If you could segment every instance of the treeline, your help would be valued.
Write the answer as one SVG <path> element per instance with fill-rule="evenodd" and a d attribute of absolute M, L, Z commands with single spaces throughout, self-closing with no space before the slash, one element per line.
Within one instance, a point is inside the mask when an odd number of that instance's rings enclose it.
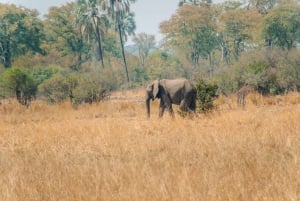
<path fill-rule="evenodd" d="M 298 1 L 287 0 L 283 1 L 275 0 L 261 1 L 251 0 L 246 3 L 235 1 L 227 1 L 216 4 L 210 1 L 185 0 L 178 2 L 178 8 L 171 18 L 161 23 L 160 30 L 165 36 L 161 44 L 157 45 L 154 36 L 143 33 L 134 34 L 135 28 L 134 13 L 130 12 L 130 7 L 134 0 L 115 1 L 107 0 L 79 0 L 59 7 L 52 7 L 45 16 L 41 17 L 37 11 L 9 4 L 0 4 L 0 97 L 16 97 L 22 104 L 27 105 L 36 96 L 44 98 L 48 101 L 55 103 L 69 98 L 73 103 L 100 101 L 107 91 L 125 88 L 142 86 L 149 80 L 164 78 L 185 77 L 195 81 L 200 78 L 211 80 L 218 84 L 220 92 L 229 93 L 234 92 L 247 82 L 266 94 L 277 94 L 300 89 L 300 60 L 299 56 L 300 28 L 300 6 Z M 131 35 L 134 44 L 132 48 L 126 47 L 125 43 Z"/>
<path fill-rule="evenodd" d="M 180 2 L 179 7 L 176 12 L 169 20 L 162 22 L 160 26 L 161 30 L 165 35 L 164 44 L 165 48 L 171 50 L 173 55 L 178 58 L 182 66 L 184 66 L 187 76 L 195 79 L 200 76 L 216 80 L 222 92 L 227 93 L 235 91 L 246 83 L 250 84 L 260 91 L 265 94 L 277 94 L 300 89 L 300 61 L 299 57 L 300 27 L 300 6 L 299 1 L 285 1 L 271 0 L 266 1 L 250 0 L 245 3 L 237 1 L 229 1 L 219 4 L 214 4 L 210 1 L 185 0 Z"/>

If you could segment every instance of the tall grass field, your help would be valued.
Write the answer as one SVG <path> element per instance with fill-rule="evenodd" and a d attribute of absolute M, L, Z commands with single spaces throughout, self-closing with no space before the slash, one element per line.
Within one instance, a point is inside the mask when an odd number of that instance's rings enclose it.
<path fill-rule="evenodd" d="M 136 96 L 143 96 L 142 92 L 123 94 L 124 98 L 105 101 L 98 104 L 71 106 L 68 102 L 57 105 L 48 105 L 44 102 L 34 101 L 28 109 L 21 106 L 14 100 L 4 100 L 0 106 L 0 201 L 178 201 L 226 201 L 269 201 L 293 201 L 300 200 L 300 93 L 277 97 L 261 97 L 254 94 L 247 97 L 246 109 L 237 108 L 234 98 L 221 97 L 216 101 L 217 109 L 210 114 L 191 117 L 182 117 L 176 112 L 174 119 L 166 112 L 163 118 L 158 118 L 158 101 L 151 102 L 151 118 L 147 120 L 144 102 L 134 100 Z"/>

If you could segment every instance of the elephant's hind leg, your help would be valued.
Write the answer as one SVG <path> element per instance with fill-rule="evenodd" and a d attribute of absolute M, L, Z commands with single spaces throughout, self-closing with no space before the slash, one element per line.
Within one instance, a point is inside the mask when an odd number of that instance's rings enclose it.
<path fill-rule="evenodd" d="M 164 113 L 165 107 L 160 107 L 159 110 L 159 117 L 162 117 Z"/>
<path fill-rule="evenodd" d="M 196 111 L 196 100 L 192 100 L 189 105 L 189 109 L 194 112 Z"/>
<path fill-rule="evenodd" d="M 179 107 L 181 111 L 187 111 L 187 102 L 184 98 L 180 103 Z"/>
<path fill-rule="evenodd" d="M 194 112 L 196 108 L 196 104 L 195 100 L 182 100 L 180 104 L 180 108 L 182 111 L 189 112 Z"/>
<path fill-rule="evenodd" d="M 174 119 L 174 112 L 172 108 L 172 105 L 171 105 L 167 107 L 169 112 L 172 118 L 173 117 Z"/>

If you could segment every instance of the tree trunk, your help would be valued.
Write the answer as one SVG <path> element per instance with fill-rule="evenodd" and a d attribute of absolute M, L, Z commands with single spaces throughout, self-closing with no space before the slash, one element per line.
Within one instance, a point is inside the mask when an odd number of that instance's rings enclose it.
<path fill-rule="evenodd" d="M 210 77 L 213 77 L 214 71 L 212 61 L 212 56 L 210 51 L 208 54 L 209 63 L 210 67 Z"/>
<path fill-rule="evenodd" d="M 101 62 L 102 67 L 104 68 L 103 55 L 102 46 L 102 42 L 101 44 L 102 38 L 101 33 L 97 24 L 93 18 L 93 22 L 96 29 L 96 36 L 98 45 L 98 49 Z"/>
<path fill-rule="evenodd" d="M 11 61 L 10 45 L 10 44 L 10 38 L 7 39 L 3 42 L 5 42 L 4 47 L 4 51 L 3 55 L 4 59 L 3 63 L 5 68 L 7 68 L 11 67 L 12 64 Z"/>
<path fill-rule="evenodd" d="M 119 20 L 118 21 L 118 28 L 120 41 L 122 54 L 124 64 L 126 75 L 127 82 L 129 83 L 130 80 L 129 79 L 128 69 L 126 60 L 124 48 L 124 44 L 122 36 L 121 27 Z"/>

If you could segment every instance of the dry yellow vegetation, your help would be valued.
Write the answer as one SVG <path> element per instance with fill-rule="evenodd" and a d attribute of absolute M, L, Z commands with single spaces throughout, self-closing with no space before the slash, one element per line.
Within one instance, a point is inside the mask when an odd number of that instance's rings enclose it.
<path fill-rule="evenodd" d="M 275 200 L 289 201 L 300 200 L 300 94 L 291 94 L 283 97 L 263 98 L 257 95 L 249 95 L 245 110 L 237 108 L 234 99 L 221 97 L 217 100 L 218 110 L 209 115 L 202 115 L 192 118 L 183 118 L 177 115 L 173 121 L 167 113 L 161 120 L 157 116 L 157 101 L 152 104 L 151 119 L 147 119 L 143 102 L 121 100 L 117 101 L 108 101 L 92 105 L 82 105 L 75 109 L 68 103 L 57 105 L 47 105 L 41 102 L 33 102 L 28 110 L 13 101 L 0 104 L 0 201 L 102 201 L 119 200 L 123 201 L 188 200 L 222 201 L 227 200 Z"/>

